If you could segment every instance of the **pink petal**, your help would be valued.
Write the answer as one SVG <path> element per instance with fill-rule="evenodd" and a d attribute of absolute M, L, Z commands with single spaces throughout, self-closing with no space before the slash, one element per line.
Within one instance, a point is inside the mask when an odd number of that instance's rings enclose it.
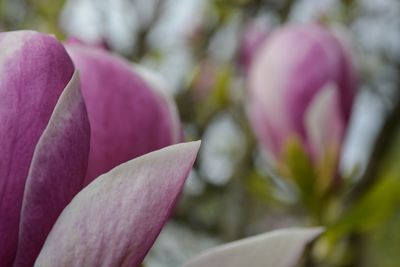
<path fill-rule="evenodd" d="M 320 90 L 312 100 L 305 113 L 304 121 L 308 138 L 309 148 L 314 159 L 322 159 L 330 149 L 340 147 L 343 138 L 345 126 L 345 122 L 342 116 L 339 106 L 339 96 L 338 91 L 334 84 L 329 84 Z"/>
<path fill-rule="evenodd" d="M 170 90 L 167 85 L 165 80 L 162 79 L 158 74 L 151 70 L 142 66 L 137 64 L 133 64 L 134 70 L 137 73 L 146 81 L 155 94 L 157 94 L 160 99 L 164 102 L 163 106 L 167 109 L 165 109 L 166 114 L 169 114 L 171 122 L 171 128 L 173 143 L 178 143 L 184 141 L 183 136 L 181 123 L 178 111 L 176 104 L 172 97 L 169 94 Z"/>
<path fill-rule="evenodd" d="M 302 137 L 306 136 L 306 130 L 303 122 L 306 111 L 312 100 L 318 92 L 329 84 L 333 83 L 338 91 L 339 101 L 339 108 L 342 112 L 343 121 L 347 123 L 350 115 L 351 105 L 353 101 L 353 95 L 356 89 L 354 85 L 351 87 L 343 85 L 344 79 L 350 79 L 346 76 L 349 68 L 345 52 L 337 39 L 333 34 L 321 27 L 315 25 L 293 30 L 294 35 L 292 38 L 302 39 L 303 47 L 298 54 L 293 60 L 291 66 L 290 76 L 287 82 L 287 86 L 285 94 L 286 104 L 286 108 L 292 124 L 294 128 Z"/>
<path fill-rule="evenodd" d="M 47 127 L 39 140 L 35 150 L 25 188 L 21 217 L 17 256 L 14 262 L 14 266 L 25 266 L 29 267 L 33 265 L 53 225 L 62 211 L 82 188 L 87 167 L 90 139 L 90 128 L 85 105 L 80 91 L 79 76 L 76 72 L 62 94 L 58 102 Z"/>
<path fill-rule="evenodd" d="M 17 249 L 18 229 L 20 214 L 25 183 L 35 146 L 47 124 L 54 108 L 61 93 L 71 78 L 74 70 L 73 65 L 63 46 L 51 36 L 28 31 L 10 32 L 0 33 L 0 145 L 1 151 L 0 160 L 0 261 L 2 266 L 11 266 Z"/>
<path fill-rule="evenodd" d="M 139 266 L 170 214 L 176 202 L 185 180 L 194 162 L 200 142 L 192 142 L 171 146 L 130 161 L 97 178 L 77 195 L 73 200 L 64 210 L 51 231 L 37 260 L 35 266 L 50 266 L 54 267 L 63 266 Z"/>
<path fill-rule="evenodd" d="M 82 91 L 87 106 L 91 130 L 91 144 L 86 184 L 99 175 L 122 163 L 149 152 L 175 143 L 175 126 L 170 116 L 169 109 L 164 100 L 156 93 L 151 88 L 133 69 L 130 63 L 119 57 L 101 49 L 76 44 L 66 46 L 76 66 L 81 73 Z"/>
<path fill-rule="evenodd" d="M 93 42 L 87 42 L 75 36 L 69 36 L 65 42 L 67 44 L 75 44 L 91 46 L 107 50 L 111 50 L 110 49 L 109 45 L 105 39 L 100 40 Z"/>
<path fill-rule="evenodd" d="M 354 68 L 345 48 L 332 33 L 318 25 L 296 25 L 282 28 L 274 32 L 263 45 L 259 51 L 249 71 L 248 79 L 250 96 L 249 105 L 257 107 L 250 107 L 249 112 L 255 133 L 264 147 L 272 152 L 276 159 L 280 158 L 282 150 L 289 137 L 297 136 L 308 147 L 306 130 L 304 123 L 305 112 L 316 94 L 329 83 L 333 83 L 337 86 L 340 115 L 346 126 L 349 119 L 353 98 L 356 87 Z M 292 44 L 296 44 L 295 50 Z"/>
<path fill-rule="evenodd" d="M 184 267 L 219 267 L 223 266 L 236 267 L 242 267 L 246 266 L 257 267 L 292 267 L 297 266 L 298 262 L 302 255 L 303 251 L 307 244 L 323 232 L 322 228 L 293 228 L 291 229 L 283 229 L 270 232 L 265 234 L 259 235 L 223 245 L 210 250 L 202 254 L 185 264 Z"/>

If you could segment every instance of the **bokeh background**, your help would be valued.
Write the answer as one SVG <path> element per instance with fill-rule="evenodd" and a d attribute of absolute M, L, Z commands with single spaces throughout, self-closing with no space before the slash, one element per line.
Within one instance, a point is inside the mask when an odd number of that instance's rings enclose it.
<path fill-rule="evenodd" d="M 296 193 L 285 180 L 272 174 L 268 168 L 249 125 L 243 104 L 246 97 L 246 73 L 241 52 L 243 38 L 251 26 L 267 33 L 282 25 L 314 22 L 340 29 L 346 33 L 351 42 L 360 76 L 360 84 L 349 129 L 340 162 L 340 167 L 346 178 L 348 193 L 354 188 L 360 188 L 360 200 L 348 206 L 340 206 L 345 210 L 331 226 L 334 241 L 319 241 L 310 253 L 319 259 L 320 266 L 363 266 L 400 267 L 400 139 L 400 100 L 400 0 L 151 0 L 0 0 L 0 29 L 4 31 L 22 29 L 31 29 L 55 34 L 61 40 L 71 36 L 93 44 L 102 43 L 112 51 L 134 62 L 142 64 L 159 73 L 167 81 L 169 93 L 176 99 L 186 140 L 203 139 L 202 147 L 194 169 L 190 175 L 180 202 L 171 221 L 163 231 L 143 265 L 148 267 L 169 266 L 174 267 L 201 251 L 220 243 L 284 227 L 310 225 L 309 216 L 296 197 Z"/>

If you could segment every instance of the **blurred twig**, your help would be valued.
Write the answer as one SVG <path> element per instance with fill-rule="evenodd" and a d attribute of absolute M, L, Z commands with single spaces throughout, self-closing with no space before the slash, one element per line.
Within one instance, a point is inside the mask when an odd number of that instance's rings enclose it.
<path fill-rule="evenodd" d="M 397 98 L 395 101 L 394 106 L 390 111 L 377 137 L 365 171 L 358 184 L 354 187 L 350 193 L 346 203 L 348 207 L 347 208 L 351 207 L 371 189 L 378 181 L 380 177 L 379 172 L 380 172 L 387 155 L 391 149 L 395 141 L 396 132 L 399 128 L 400 118 L 400 82 L 398 85 Z M 351 245 L 353 256 L 351 262 L 344 267 L 359 267 L 363 266 L 364 236 L 356 232 L 354 232 L 349 234 L 349 241 Z M 400 65 L 398 68 L 398 72 L 400 75 Z"/>
<path fill-rule="evenodd" d="M 378 179 L 378 172 L 384 160 L 385 156 L 390 149 L 394 139 L 395 134 L 400 122 L 400 84 L 399 86 L 398 91 L 398 96 L 395 102 L 395 105 L 389 113 L 386 119 L 380 132 L 377 137 L 370 157 L 365 171 L 360 181 L 353 189 L 350 195 L 350 202 L 354 202 L 358 199 L 375 184 Z M 400 74 L 400 68 L 399 71 Z"/>
<path fill-rule="evenodd" d="M 149 23 L 146 26 L 139 30 L 139 32 L 137 36 L 137 40 L 135 44 L 135 48 L 132 53 L 130 57 L 130 59 L 136 62 L 138 62 L 147 54 L 148 50 L 148 46 L 147 42 L 148 36 L 149 35 L 151 31 L 157 23 L 158 22 L 163 10 L 164 10 L 167 2 L 167 0 L 158 0 L 155 6 L 155 8 L 153 16 Z"/>

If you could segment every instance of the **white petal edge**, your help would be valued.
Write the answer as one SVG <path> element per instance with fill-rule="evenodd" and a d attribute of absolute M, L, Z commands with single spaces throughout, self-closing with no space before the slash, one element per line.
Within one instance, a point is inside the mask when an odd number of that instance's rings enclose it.
<path fill-rule="evenodd" d="M 1 51 L 0 58 L 0 72 L 3 73 L 3 69 L 5 66 L 5 64 L 9 58 L 13 57 L 16 52 L 24 45 L 25 40 L 30 38 L 33 33 L 34 32 L 28 31 L 17 31 L 12 34 L 8 34 L 4 33 L 3 32 L 4 36 L 0 42 L 0 47 Z"/>
<path fill-rule="evenodd" d="M 328 148 L 332 145 L 336 146 L 340 144 L 343 132 L 344 124 L 341 120 L 341 116 L 339 106 L 339 102 L 338 87 L 333 83 L 327 83 L 314 97 L 306 111 L 304 121 L 309 143 L 316 158 L 322 157 Z"/>
<path fill-rule="evenodd" d="M 317 237 L 323 232 L 323 228 L 295 228 L 281 229 L 230 243 L 209 250 L 183 265 L 183 267 L 218 267 L 222 266 L 237 267 L 294 267 L 300 258 L 307 244 Z"/>

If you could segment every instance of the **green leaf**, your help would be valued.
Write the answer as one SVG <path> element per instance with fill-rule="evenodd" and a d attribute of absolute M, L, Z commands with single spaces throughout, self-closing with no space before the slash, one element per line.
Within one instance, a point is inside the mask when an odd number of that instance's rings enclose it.
<path fill-rule="evenodd" d="M 279 167 L 280 173 L 283 177 L 287 178 L 293 182 L 298 189 L 301 198 L 304 203 L 310 210 L 315 211 L 317 210 L 318 201 L 315 197 L 316 188 L 315 187 L 317 178 L 310 159 L 308 155 L 302 145 L 298 137 L 293 136 L 287 140 L 284 150 L 282 159 L 279 162 L 280 166 Z"/>
<path fill-rule="evenodd" d="M 339 238 L 351 232 L 367 232 L 375 229 L 387 220 L 400 205 L 400 180 L 396 177 L 390 176 L 384 179 L 383 179 L 374 187 L 342 217 L 342 219 L 328 231 L 328 236 L 334 239 Z"/>

